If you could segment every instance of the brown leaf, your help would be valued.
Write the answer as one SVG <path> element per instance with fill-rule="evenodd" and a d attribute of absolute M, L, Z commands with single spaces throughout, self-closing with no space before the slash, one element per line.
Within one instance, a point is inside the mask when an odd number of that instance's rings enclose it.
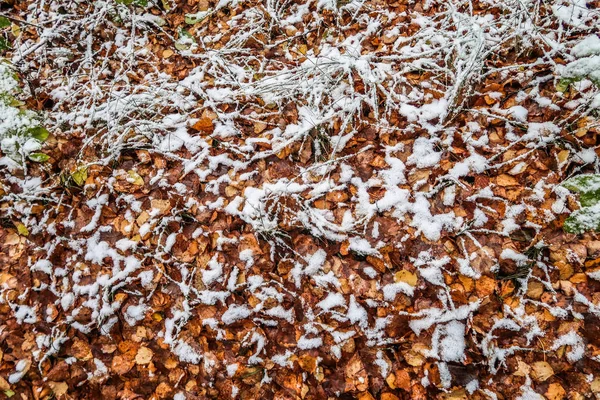
<path fill-rule="evenodd" d="M 214 131 L 214 127 L 213 122 L 210 118 L 206 117 L 204 117 L 200 119 L 191 127 L 197 131 L 199 131 L 207 133 L 211 133 Z"/>
<path fill-rule="evenodd" d="M 361 391 L 365 391 L 368 387 L 368 376 L 366 372 L 360 356 L 356 352 L 348 363 L 346 367 L 345 373 L 346 379 L 346 391 L 352 391 L 356 390 Z"/>
<path fill-rule="evenodd" d="M 50 381 L 48 383 L 52 390 L 54 395 L 57 397 L 63 396 L 63 395 L 67 394 L 69 387 L 67 383 L 65 382 L 54 382 Z"/>
<path fill-rule="evenodd" d="M 160 215 L 164 215 L 170 212 L 171 208 L 172 208 L 171 205 L 170 201 L 166 199 L 164 200 L 157 199 L 153 199 L 152 201 L 151 199 L 151 208 L 159 211 Z M 142 224 L 146 221 L 139 220 L 139 217 L 138 219 L 138 224 Z"/>
<path fill-rule="evenodd" d="M 307 354 L 303 354 L 298 358 L 298 362 L 300 366 L 303 370 L 308 372 L 312 374 L 316 371 L 317 365 L 317 359 Z"/>
<path fill-rule="evenodd" d="M 93 355 L 90 346 L 85 342 L 81 340 L 76 339 L 73 344 L 71 348 L 73 356 L 80 360 L 85 361 L 92 359 Z"/>
<path fill-rule="evenodd" d="M 408 392 L 410 391 L 411 387 L 411 379 L 409 374 L 408 371 L 404 370 L 397 370 L 395 373 L 395 382 L 396 386 Z"/>
<path fill-rule="evenodd" d="M 141 347 L 139 348 L 137 353 L 135 359 L 136 364 L 141 365 L 145 365 L 149 363 L 152 360 L 153 354 L 152 350 L 147 347 Z"/>
<path fill-rule="evenodd" d="M 364 393 L 359 393 L 357 397 L 358 400 L 375 400 L 373 396 L 368 392 L 362 392 Z"/>
<path fill-rule="evenodd" d="M 514 186 L 520 185 L 517 179 L 507 174 L 501 174 L 503 175 L 499 175 L 496 179 L 496 184 L 503 187 Z"/>
<path fill-rule="evenodd" d="M 116 355 L 112 360 L 111 368 L 115 374 L 121 375 L 125 374 L 131 370 L 135 363 L 133 360 L 126 358 L 121 355 Z"/>
<path fill-rule="evenodd" d="M 549 400 L 561 400 L 566 398 L 566 394 L 567 394 L 564 388 L 558 383 L 551 383 L 548 388 L 548 389 L 545 394 L 545 397 Z"/>
<path fill-rule="evenodd" d="M 548 362 L 544 361 L 540 361 L 532 364 L 532 376 L 534 380 L 542 382 L 545 381 L 553 375 L 554 375 L 554 370 Z"/>
<path fill-rule="evenodd" d="M 1 375 L 0 378 L 0 389 L 1 391 L 5 391 L 10 390 L 10 385 Z"/>
<path fill-rule="evenodd" d="M 378 271 L 382 273 L 386 271 L 386 269 L 384 261 L 379 257 L 371 256 L 367 256 L 366 258 L 367 262 L 371 265 Z"/>

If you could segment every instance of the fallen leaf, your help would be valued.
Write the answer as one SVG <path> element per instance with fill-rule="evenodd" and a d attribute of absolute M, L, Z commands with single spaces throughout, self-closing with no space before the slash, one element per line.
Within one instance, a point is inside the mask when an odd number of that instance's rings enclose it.
<path fill-rule="evenodd" d="M 57 397 L 63 396 L 63 395 L 67 394 L 69 387 L 67 383 L 65 382 L 54 382 L 50 381 L 48 383 L 52 390 L 54 395 Z"/>
<path fill-rule="evenodd" d="M 213 122 L 210 118 L 206 117 L 204 117 L 200 119 L 191 127 L 196 130 L 207 133 L 211 133 L 214 131 L 214 127 Z"/>
<path fill-rule="evenodd" d="M 18 234 L 22 236 L 26 237 L 29 235 L 29 231 L 26 226 L 22 223 L 19 222 L 15 224 L 17 229 Z"/>
<path fill-rule="evenodd" d="M 532 378 L 537 381 L 541 382 L 545 381 L 553 375 L 554 375 L 554 370 L 548 362 L 543 361 L 539 361 L 532 364 Z"/>
<path fill-rule="evenodd" d="M 560 384 L 555 382 L 550 384 L 545 394 L 545 397 L 549 400 L 562 400 L 566 398 L 566 394 L 567 394 L 565 390 Z"/>
<path fill-rule="evenodd" d="M 149 363 L 152 360 L 153 354 L 152 350 L 146 347 L 141 347 L 139 348 L 137 353 L 135 359 L 136 364 L 141 365 L 145 365 Z"/>
<path fill-rule="evenodd" d="M 520 185 L 517 179 L 507 174 L 503 174 L 498 176 L 496 180 L 496 184 L 503 187 L 514 186 Z"/>
<path fill-rule="evenodd" d="M 90 347 L 85 341 L 76 339 L 72 345 L 71 349 L 73 356 L 80 360 L 85 361 L 92 359 L 93 355 Z"/>
<path fill-rule="evenodd" d="M 140 186 L 144 184 L 144 180 L 143 179 L 137 172 L 133 170 L 130 170 L 126 173 L 128 174 L 127 181 L 132 184 Z"/>
<path fill-rule="evenodd" d="M 0 378 L 0 389 L 1 391 L 5 391 L 10 390 L 10 385 L 1 375 Z"/>
<path fill-rule="evenodd" d="M 413 287 L 417 285 L 418 278 L 417 275 L 407 270 L 403 270 L 396 272 L 394 276 L 394 280 L 396 283 L 401 282 L 407 283 L 408 285 L 413 286 Z"/>
<path fill-rule="evenodd" d="M 135 364 L 134 360 L 131 360 L 120 355 L 116 355 L 112 360 L 111 367 L 114 373 L 119 375 L 123 375 L 130 371 Z"/>

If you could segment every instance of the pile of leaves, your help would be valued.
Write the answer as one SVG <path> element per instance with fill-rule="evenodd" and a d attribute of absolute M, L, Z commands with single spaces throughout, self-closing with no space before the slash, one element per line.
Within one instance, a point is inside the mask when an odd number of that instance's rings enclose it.
<path fill-rule="evenodd" d="M 600 242 L 587 215 L 595 205 L 596 187 L 576 185 L 569 178 L 600 172 L 598 157 L 600 98 L 597 69 L 600 64 L 599 1 L 335 0 L 188 0 L 4 1 L 0 3 L 3 58 L 0 95 L 10 90 L 15 119 L 0 114 L 0 390 L 9 398 L 218 399 L 429 399 L 579 399 L 600 394 Z M 18 131 L 24 145 L 9 147 Z M 14 125 L 27 114 L 30 125 Z"/>

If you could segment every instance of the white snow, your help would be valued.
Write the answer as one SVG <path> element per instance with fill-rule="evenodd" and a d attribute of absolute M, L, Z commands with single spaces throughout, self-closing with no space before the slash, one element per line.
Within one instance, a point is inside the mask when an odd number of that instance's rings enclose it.
<path fill-rule="evenodd" d="M 344 297 L 341 293 L 332 293 L 334 292 L 328 294 L 326 298 L 317 303 L 317 307 L 321 308 L 322 310 L 327 311 L 333 308 L 338 307 L 345 307 L 346 303 Z"/>
<path fill-rule="evenodd" d="M 227 325 L 232 324 L 239 320 L 246 318 L 252 314 L 252 310 L 250 310 L 246 305 L 241 305 L 231 304 L 226 311 L 222 314 L 221 320 Z"/>

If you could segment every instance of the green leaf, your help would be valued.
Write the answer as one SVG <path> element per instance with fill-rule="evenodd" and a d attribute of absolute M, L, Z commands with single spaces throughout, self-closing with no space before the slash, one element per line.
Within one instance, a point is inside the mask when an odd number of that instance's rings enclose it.
<path fill-rule="evenodd" d="M 583 207 L 590 207 L 595 205 L 599 203 L 600 201 L 600 190 L 595 190 L 597 191 L 588 191 L 581 193 L 580 198 L 580 202 Z"/>
<path fill-rule="evenodd" d="M 179 29 L 179 38 L 175 44 L 176 49 L 181 51 L 182 50 L 186 50 L 192 47 L 192 45 L 196 43 L 194 36 L 187 31 L 183 29 Z"/>
<path fill-rule="evenodd" d="M 87 171 L 87 167 L 81 167 L 77 168 L 71 175 L 71 177 L 74 183 L 78 186 L 83 186 L 88 176 Z"/>
<path fill-rule="evenodd" d="M 9 398 L 10 398 L 15 395 L 15 392 L 9 389 L 2 392 Z"/>
<path fill-rule="evenodd" d="M 148 4 L 148 0 L 115 0 L 117 4 L 129 5 L 133 5 L 132 4 L 137 6 L 146 7 Z"/>
<path fill-rule="evenodd" d="M 10 44 L 9 43 L 4 37 L 0 37 L 0 51 L 7 50 L 11 48 Z"/>
<path fill-rule="evenodd" d="M 43 153 L 32 153 L 28 155 L 28 158 L 34 162 L 43 163 L 48 161 L 50 157 L 47 155 Z"/>
<path fill-rule="evenodd" d="M 49 136 L 49 132 L 45 128 L 38 126 L 39 127 L 30 128 L 28 131 L 29 135 L 34 138 L 42 142 L 46 141 Z"/>
<path fill-rule="evenodd" d="M 21 107 L 25 105 L 25 103 L 19 100 L 14 98 L 15 97 L 10 96 L 9 100 L 8 105 L 12 107 Z"/>
<path fill-rule="evenodd" d="M 0 16 L 0 29 L 7 27 L 11 25 L 11 23 L 9 19 L 3 16 Z"/>
<path fill-rule="evenodd" d="M 557 91 L 563 93 L 567 91 L 569 87 L 574 81 L 573 79 L 569 78 L 563 78 L 559 80 L 555 87 Z"/>
<path fill-rule="evenodd" d="M 565 221 L 563 228 L 566 232 L 578 234 L 590 231 L 598 231 L 600 227 L 600 208 L 594 207 L 584 207 L 572 213 Z"/>
<path fill-rule="evenodd" d="M 582 193 L 595 192 L 600 190 L 600 175 L 596 174 L 582 174 L 569 179 L 562 183 L 562 186 L 570 190 L 578 193 Z"/>
<path fill-rule="evenodd" d="M 192 25 L 200 22 L 212 13 L 209 11 L 202 11 L 195 14 L 186 14 L 185 17 L 185 23 L 188 24 Z"/>

